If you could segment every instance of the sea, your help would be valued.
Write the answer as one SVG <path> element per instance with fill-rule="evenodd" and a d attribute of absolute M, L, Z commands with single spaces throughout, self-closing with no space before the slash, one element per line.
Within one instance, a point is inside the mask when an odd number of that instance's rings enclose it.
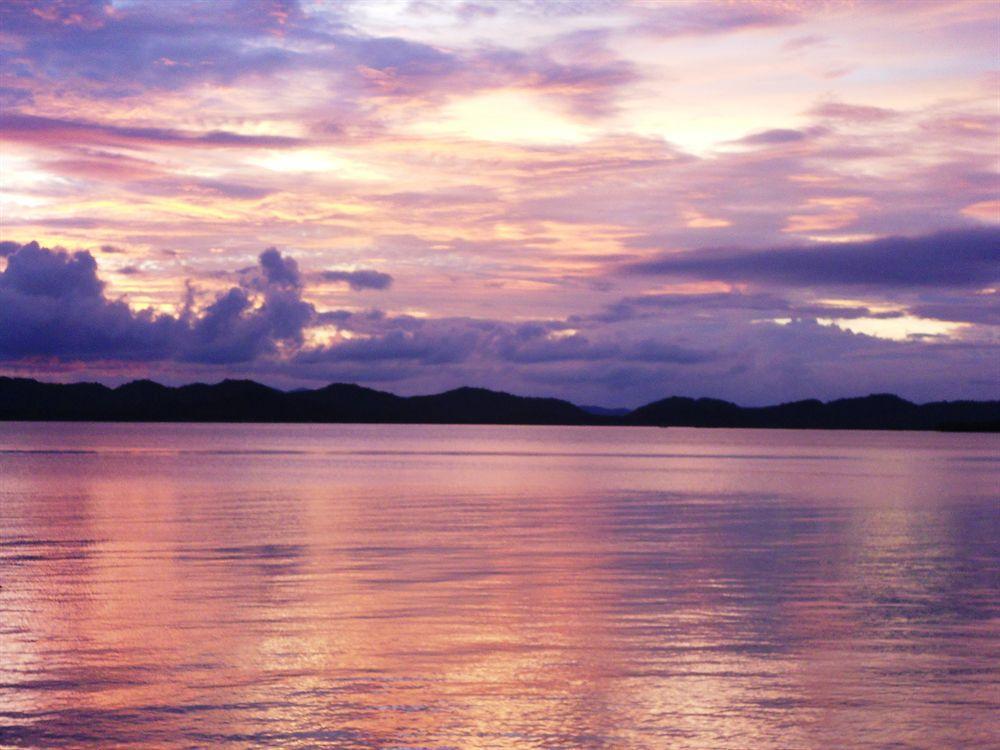
<path fill-rule="evenodd" d="M 0 433 L 0 746 L 50 748 L 636 749 L 777 750 L 844 748 L 996 748 L 1000 741 L 1000 436 L 969 434 L 663 428 L 367 425 L 1 423 Z"/>

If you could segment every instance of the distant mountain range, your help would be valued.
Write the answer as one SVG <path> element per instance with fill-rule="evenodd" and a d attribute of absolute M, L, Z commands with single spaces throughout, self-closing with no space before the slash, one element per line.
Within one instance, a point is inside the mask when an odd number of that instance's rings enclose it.
<path fill-rule="evenodd" d="M 478 388 L 463 387 L 435 395 L 404 397 L 351 384 L 332 384 L 316 390 L 281 391 L 248 380 L 226 380 L 214 385 L 203 384 L 169 387 L 144 379 L 113 388 L 95 383 L 55 384 L 22 378 L 0 377 L 0 420 L 215 422 L 441 423 L 466 424 L 611 425 L 776 428 L 995 431 L 1000 427 L 1000 401 L 958 401 L 915 404 L 893 395 L 884 394 L 831 401 L 806 400 L 765 407 L 742 407 L 723 400 L 670 397 L 630 411 L 578 406 L 559 399 L 525 397 Z"/>

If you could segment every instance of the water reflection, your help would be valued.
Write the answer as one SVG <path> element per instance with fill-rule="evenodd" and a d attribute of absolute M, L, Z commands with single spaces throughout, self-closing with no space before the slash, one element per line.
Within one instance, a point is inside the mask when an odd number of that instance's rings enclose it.
<path fill-rule="evenodd" d="M 564 428 L 149 425 L 2 425 L 0 429 L 0 525 L 3 529 L 0 650 L 0 743 L 18 746 L 196 746 L 546 748 L 985 746 L 995 742 L 998 562 L 997 441 L 993 436 Z"/>

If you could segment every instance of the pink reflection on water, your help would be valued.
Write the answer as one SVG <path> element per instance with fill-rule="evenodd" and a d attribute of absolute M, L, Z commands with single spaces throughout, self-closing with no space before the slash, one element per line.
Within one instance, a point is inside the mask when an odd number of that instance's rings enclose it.
<path fill-rule="evenodd" d="M 10 744 L 343 747 L 820 747 L 899 743 L 971 746 L 992 741 L 997 669 L 983 655 L 996 647 L 996 439 L 991 436 L 562 428 L 149 425 L 3 425 L 0 429 L 3 546 L 1 739 Z"/>

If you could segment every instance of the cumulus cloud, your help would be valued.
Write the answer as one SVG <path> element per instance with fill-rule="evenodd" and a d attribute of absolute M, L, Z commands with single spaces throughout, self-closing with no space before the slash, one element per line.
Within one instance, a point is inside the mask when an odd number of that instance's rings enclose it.
<path fill-rule="evenodd" d="M 141 361 L 171 360 L 217 364 L 248 362 L 275 352 L 281 343 L 301 344 L 304 329 L 316 315 L 313 306 L 302 299 L 297 266 L 273 248 L 261 253 L 259 278 L 218 295 L 206 305 L 198 307 L 191 287 L 181 314 L 175 316 L 146 309 L 134 312 L 124 299 L 109 299 L 97 274 L 97 262 L 88 251 L 71 252 L 41 247 L 36 241 L 7 248 L 7 265 L 0 277 L 0 358 L 12 360 L 34 357 L 53 357 L 65 360 L 110 360 Z"/>
<path fill-rule="evenodd" d="M 296 261 L 290 257 L 283 257 L 276 248 L 272 247 L 265 250 L 259 257 L 260 266 L 268 283 L 282 286 L 301 287 L 301 278 Z"/>
<path fill-rule="evenodd" d="M 0 276 L 0 358 L 10 360 L 32 357 L 53 357 L 70 359 L 155 359 L 167 356 L 183 326 L 177 319 L 147 310 L 134 313 L 124 301 L 106 299 L 103 284 L 96 275 L 96 262 L 89 252 L 70 253 L 42 248 L 35 241 L 18 247 L 8 254 L 7 267 Z"/>

